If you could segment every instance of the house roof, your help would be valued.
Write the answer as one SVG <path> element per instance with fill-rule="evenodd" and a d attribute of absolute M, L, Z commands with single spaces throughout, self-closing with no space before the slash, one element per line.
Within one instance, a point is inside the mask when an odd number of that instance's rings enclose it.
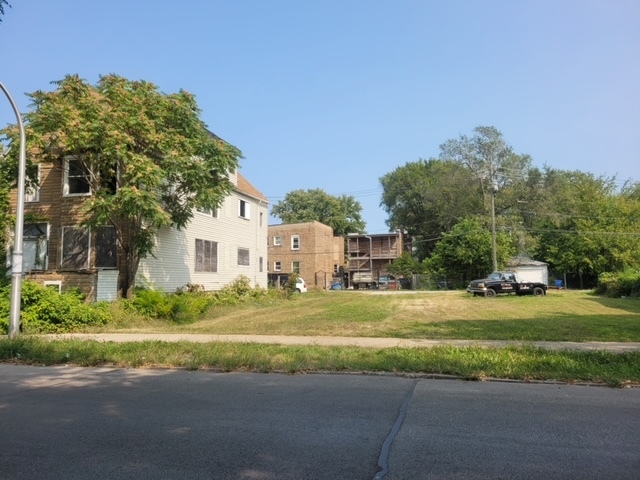
<path fill-rule="evenodd" d="M 534 260 L 524 254 L 523 256 L 518 256 L 513 258 L 507 262 L 507 266 L 542 266 L 547 265 L 547 263 L 539 261 Z"/>
<path fill-rule="evenodd" d="M 242 175 L 238 171 L 237 176 L 237 190 L 242 193 L 249 196 L 262 201 L 269 203 L 268 199 L 258 190 Z"/>

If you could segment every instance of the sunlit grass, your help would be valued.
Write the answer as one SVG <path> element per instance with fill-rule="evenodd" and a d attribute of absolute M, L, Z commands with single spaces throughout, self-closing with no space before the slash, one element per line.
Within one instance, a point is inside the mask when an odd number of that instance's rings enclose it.
<path fill-rule="evenodd" d="M 492 299 L 471 296 L 463 292 L 424 292 L 412 293 L 394 292 L 390 294 L 346 291 L 317 291 L 295 296 L 292 300 L 279 300 L 267 303 L 241 305 L 214 309 L 202 319 L 190 325 L 175 325 L 168 322 L 129 319 L 102 329 L 102 331 L 207 333 L 212 334 L 234 334 L 354 336 L 445 339 L 551 341 L 640 341 L 640 300 L 600 298 L 584 291 L 552 291 L 545 297 L 527 297 L 505 296 Z"/>
<path fill-rule="evenodd" d="M 480 380 L 488 378 L 505 378 L 527 380 L 554 380 L 564 382 L 593 382 L 616 386 L 640 382 L 640 352 L 616 354 L 605 352 L 583 351 L 551 351 L 530 347 L 506 348 L 500 349 L 473 347 L 456 348 L 448 346 L 429 348 L 391 348 L 383 349 L 348 347 L 297 346 L 240 343 L 211 343 L 207 344 L 183 342 L 169 343 L 154 341 L 131 343 L 118 343 L 72 340 L 49 341 L 25 336 L 14 340 L 0 339 L 0 362 L 11 362 L 40 365 L 73 364 L 83 366 L 110 366 L 144 368 L 158 368 L 213 369 L 217 371 L 239 371 L 295 373 L 316 372 L 352 372 L 409 374 L 416 375 L 449 375 L 465 379 Z"/>

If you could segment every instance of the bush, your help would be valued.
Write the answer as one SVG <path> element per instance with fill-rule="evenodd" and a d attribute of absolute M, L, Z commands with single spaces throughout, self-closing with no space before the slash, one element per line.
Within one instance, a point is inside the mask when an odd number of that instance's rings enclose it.
<path fill-rule="evenodd" d="M 607 272 L 600 275 L 598 279 L 598 284 L 595 290 L 597 294 L 609 297 L 640 297 L 640 271 L 634 270 L 626 270 L 622 272 Z"/>
<path fill-rule="evenodd" d="M 33 282 L 26 281 L 22 284 L 21 307 L 21 325 L 25 333 L 65 333 L 77 330 L 85 326 L 106 324 L 111 318 L 106 304 L 102 303 L 90 304 L 85 303 L 85 298 L 79 291 L 73 290 L 60 293 L 53 289 L 42 286 Z M 0 292 L 0 328 L 4 333 L 8 332 L 8 328 L 10 308 L 10 287 L 4 287 Z"/>

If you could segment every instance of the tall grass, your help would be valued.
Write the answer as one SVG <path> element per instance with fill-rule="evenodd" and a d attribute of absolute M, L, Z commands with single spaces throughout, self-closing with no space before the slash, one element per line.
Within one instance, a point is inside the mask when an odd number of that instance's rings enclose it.
<path fill-rule="evenodd" d="M 506 378 L 530 381 L 593 382 L 616 386 L 640 382 L 640 352 L 618 354 L 592 351 L 550 351 L 531 347 L 505 348 L 501 349 L 473 347 L 395 348 L 381 349 L 350 347 L 295 346 L 241 343 L 211 343 L 207 344 L 183 342 L 169 343 L 154 341 L 134 343 L 108 343 L 92 341 L 66 340 L 50 341 L 29 337 L 22 337 L 14 340 L 0 339 L 0 362 L 9 362 L 44 365 L 73 364 L 82 366 L 157 367 L 196 369 L 213 369 L 219 371 L 241 371 L 297 373 L 320 372 L 351 372 L 407 374 L 414 375 L 448 375 L 471 380 L 480 380 L 488 378 Z"/>

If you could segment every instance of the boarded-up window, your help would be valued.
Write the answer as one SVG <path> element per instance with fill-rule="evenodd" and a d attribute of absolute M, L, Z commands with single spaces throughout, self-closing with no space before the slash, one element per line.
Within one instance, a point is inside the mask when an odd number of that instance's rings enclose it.
<path fill-rule="evenodd" d="M 95 262 L 95 266 L 99 268 L 117 268 L 117 247 L 115 229 L 113 226 L 101 226 L 96 229 L 95 236 L 96 234 L 95 251 L 96 255 Z"/>
<path fill-rule="evenodd" d="M 242 248 L 238 248 L 238 265 L 241 266 L 249 266 L 250 264 L 250 254 L 249 249 Z"/>
<path fill-rule="evenodd" d="M 197 239 L 195 241 L 195 272 L 217 272 L 217 242 Z"/>
<path fill-rule="evenodd" d="M 63 227 L 62 232 L 62 252 L 61 269 L 74 270 L 88 268 L 89 264 L 89 253 L 90 235 L 88 229 L 77 227 Z"/>

